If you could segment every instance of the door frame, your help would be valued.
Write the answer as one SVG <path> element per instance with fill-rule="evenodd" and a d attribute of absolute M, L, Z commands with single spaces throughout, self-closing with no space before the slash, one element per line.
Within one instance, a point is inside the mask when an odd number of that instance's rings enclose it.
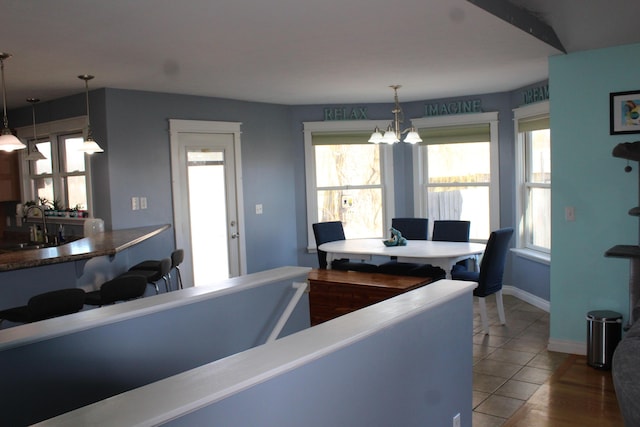
<path fill-rule="evenodd" d="M 180 165 L 180 133 L 230 134 L 233 136 L 234 165 L 235 172 L 237 224 L 238 239 L 239 275 L 247 275 L 244 217 L 243 191 L 240 130 L 241 122 L 204 121 L 198 120 L 169 119 L 170 144 L 171 152 L 171 171 L 174 227 L 174 236 L 177 248 L 185 248 L 188 240 L 185 236 L 190 230 L 189 218 L 184 218 L 182 206 L 187 203 L 186 194 L 181 194 Z"/>

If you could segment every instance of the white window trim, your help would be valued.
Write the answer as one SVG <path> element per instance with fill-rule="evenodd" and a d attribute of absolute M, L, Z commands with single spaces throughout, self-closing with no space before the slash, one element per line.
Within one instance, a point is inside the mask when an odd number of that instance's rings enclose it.
<path fill-rule="evenodd" d="M 41 136 L 45 136 L 82 132 L 84 138 L 86 138 L 87 124 L 87 116 L 79 116 L 71 118 L 36 124 L 36 135 Z M 27 192 L 30 187 L 30 182 L 29 170 L 26 158 L 26 150 L 21 150 L 19 160 L 21 182 L 21 195 L 23 201 L 29 200 L 32 196 Z M 85 172 L 87 191 L 87 208 L 91 215 L 95 216 L 92 193 L 92 179 L 90 155 L 86 153 L 85 158 Z M 27 140 L 35 138 L 33 124 L 16 129 L 19 138 Z"/>
<path fill-rule="evenodd" d="M 545 264 L 550 265 L 551 261 L 551 253 L 534 250 L 525 246 L 524 231 L 524 227 L 525 201 L 523 197 L 522 186 L 525 179 L 524 156 L 524 142 L 520 136 L 518 122 L 522 119 L 532 119 L 539 116 L 550 116 L 549 100 L 536 103 L 513 109 L 513 121 L 515 148 L 515 166 L 516 188 L 515 196 L 516 230 L 515 234 L 516 246 L 512 251 L 518 255 L 531 260 Z"/>
<path fill-rule="evenodd" d="M 381 121 L 367 120 L 348 121 L 303 122 L 303 126 L 305 150 L 305 167 L 307 203 L 307 221 L 308 243 L 307 250 L 312 253 L 316 252 L 316 247 L 312 224 L 317 222 L 317 198 L 315 194 L 317 186 L 314 154 L 312 140 L 313 133 L 358 131 L 371 132 L 377 127 L 382 129 L 388 127 L 388 120 Z M 393 217 L 395 210 L 395 204 L 393 170 L 393 145 L 380 144 L 383 182 L 383 196 L 382 200 L 385 219 L 389 220 Z"/>
<path fill-rule="evenodd" d="M 489 185 L 490 202 L 490 230 L 496 230 L 500 227 L 499 155 L 498 132 L 498 112 L 485 112 L 487 113 L 468 114 L 426 117 L 411 120 L 412 125 L 418 129 L 434 127 L 471 125 L 488 123 L 490 127 L 490 165 L 491 181 Z M 425 180 L 424 171 L 427 160 L 427 151 L 423 145 L 415 144 L 412 149 L 414 178 L 413 182 L 414 200 L 414 213 L 416 217 L 426 217 L 426 194 L 422 191 Z"/>

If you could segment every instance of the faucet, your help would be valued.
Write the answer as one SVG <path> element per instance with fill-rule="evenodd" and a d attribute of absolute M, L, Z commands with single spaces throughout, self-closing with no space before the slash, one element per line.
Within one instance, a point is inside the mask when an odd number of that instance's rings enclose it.
<path fill-rule="evenodd" d="M 41 212 L 42 223 L 43 231 L 43 235 L 44 243 L 49 243 L 49 240 L 47 232 L 46 220 L 45 211 L 45 207 L 40 205 L 32 205 L 27 207 L 24 213 L 25 220 L 28 216 L 29 211 L 34 208 L 40 210 Z"/>

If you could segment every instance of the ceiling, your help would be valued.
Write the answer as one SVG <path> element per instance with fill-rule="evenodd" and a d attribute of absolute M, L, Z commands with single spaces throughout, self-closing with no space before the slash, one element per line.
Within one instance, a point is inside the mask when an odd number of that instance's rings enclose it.
<path fill-rule="evenodd" d="M 292 105 L 373 102 L 392 102 L 391 84 L 401 84 L 400 101 L 423 100 L 513 90 L 548 78 L 548 57 L 564 53 L 465 0 L 190 0 L 181 2 L 168 0 L 1 0 L 0 50 L 14 55 L 4 62 L 8 109 L 27 105 L 27 97 L 37 97 L 44 101 L 83 92 L 85 83 L 76 77 L 80 74 L 94 74 L 90 89 L 104 87 L 187 94 Z M 637 20 L 640 10 L 640 2 L 601 0 L 510 0 L 514 4 L 528 9 L 553 28 L 567 52 L 640 42 Z M 508 0 L 481 0 L 486 3 L 499 4 Z"/>

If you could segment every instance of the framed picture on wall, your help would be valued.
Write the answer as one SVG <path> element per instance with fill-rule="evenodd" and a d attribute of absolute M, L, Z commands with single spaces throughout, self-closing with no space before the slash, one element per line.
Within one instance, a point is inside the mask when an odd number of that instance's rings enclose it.
<path fill-rule="evenodd" d="M 623 134 L 640 133 L 640 91 L 628 91 L 620 92 L 610 93 L 610 135 Z"/>

